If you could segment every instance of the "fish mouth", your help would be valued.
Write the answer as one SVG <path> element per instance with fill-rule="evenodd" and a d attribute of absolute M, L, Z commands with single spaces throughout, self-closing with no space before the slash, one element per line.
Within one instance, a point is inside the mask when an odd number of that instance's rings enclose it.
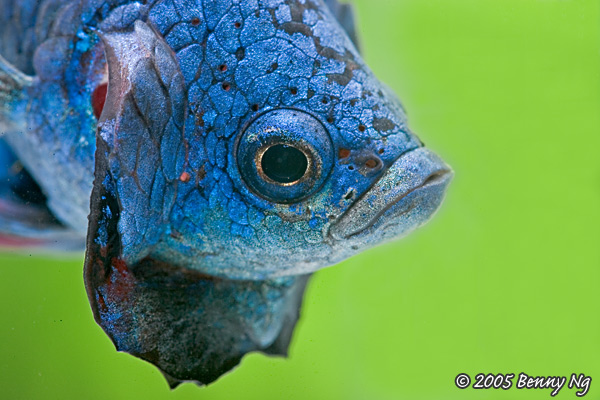
<path fill-rule="evenodd" d="M 395 161 L 375 184 L 368 190 L 338 219 L 329 226 L 329 237 L 339 241 L 351 238 L 377 230 L 383 229 L 386 237 L 392 238 L 405 234 L 430 219 L 440 206 L 447 187 L 453 176 L 453 170 L 433 152 L 425 148 L 418 148 L 403 155 Z"/>

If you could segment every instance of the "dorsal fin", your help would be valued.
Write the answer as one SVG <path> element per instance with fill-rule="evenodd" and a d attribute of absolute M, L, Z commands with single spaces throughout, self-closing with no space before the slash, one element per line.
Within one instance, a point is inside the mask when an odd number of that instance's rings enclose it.
<path fill-rule="evenodd" d="M 340 24 L 346 31 L 348 35 L 358 50 L 360 51 L 360 42 L 358 36 L 358 32 L 356 24 L 356 18 L 353 5 L 346 3 L 342 3 L 338 0 L 324 0 L 325 3 L 329 8 Z"/>

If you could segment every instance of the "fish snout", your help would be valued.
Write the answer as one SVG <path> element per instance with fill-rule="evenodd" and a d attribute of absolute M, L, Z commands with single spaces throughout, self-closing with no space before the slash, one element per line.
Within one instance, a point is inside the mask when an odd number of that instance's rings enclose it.
<path fill-rule="evenodd" d="M 372 186 L 338 219 L 331 224 L 329 230 L 329 237 L 339 241 L 351 239 L 358 239 L 368 245 L 403 236 L 424 223 L 432 217 L 441 204 L 447 187 L 453 176 L 453 170 L 433 152 L 425 148 L 421 147 L 403 154 L 388 168 L 377 182 Z"/>

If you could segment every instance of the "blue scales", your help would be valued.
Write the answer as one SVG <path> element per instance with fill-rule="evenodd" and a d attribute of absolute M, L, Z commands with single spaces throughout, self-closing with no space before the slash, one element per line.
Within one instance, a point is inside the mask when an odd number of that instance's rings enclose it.
<path fill-rule="evenodd" d="M 66 249 L 86 248 L 85 280 L 95 318 L 119 349 L 151 362 L 161 369 L 173 387 L 185 380 L 207 385 L 235 366 L 247 351 L 286 354 L 310 274 L 383 242 L 403 236 L 428 220 L 438 208 L 453 172 L 408 129 L 404 110 L 392 92 L 377 80 L 359 55 L 352 8 L 333 0 L 160 0 L 150 1 L 50 0 L 32 1 L 0 0 L 0 177 L 0 245 Z"/>

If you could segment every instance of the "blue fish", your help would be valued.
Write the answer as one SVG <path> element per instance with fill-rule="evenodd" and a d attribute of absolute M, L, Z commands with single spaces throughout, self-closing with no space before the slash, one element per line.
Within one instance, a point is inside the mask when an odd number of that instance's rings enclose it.
<path fill-rule="evenodd" d="M 252 351 L 285 355 L 298 317 L 305 286 L 312 273 L 383 242 L 403 236 L 428 220 L 439 207 L 452 174 L 451 169 L 409 130 L 403 108 L 393 93 L 376 79 L 359 54 L 352 7 L 329 0 L 0 0 L 0 245 L 63 250 L 86 249 L 84 278 L 94 317 L 119 349 L 157 365 L 173 388 L 185 380 L 207 385 L 238 364 L 243 355 Z"/>

